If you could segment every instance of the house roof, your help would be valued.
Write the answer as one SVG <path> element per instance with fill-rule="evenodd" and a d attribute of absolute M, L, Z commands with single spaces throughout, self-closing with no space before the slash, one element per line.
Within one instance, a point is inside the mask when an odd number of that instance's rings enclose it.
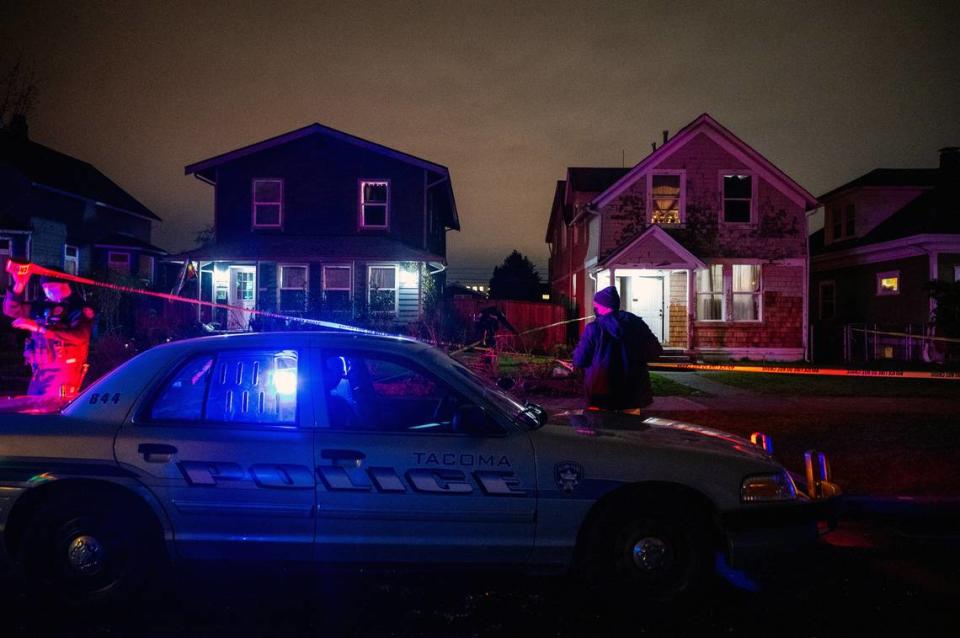
<path fill-rule="evenodd" d="M 823 194 L 817 198 L 822 201 L 828 199 L 846 190 L 864 187 L 932 187 L 937 183 L 938 175 L 938 169 L 895 169 L 879 168 L 871 171 Z"/>
<path fill-rule="evenodd" d="M 555 187 L 555 192 L 545 236 L 545 242 L 549 243 L 551 240 L 551 235 L 558 217 L 562 217 L 565 224 L 569 221 L 567 212 L 564 209 L 564 197 L 566 182 L 563 180 L 558 180 Z"/>
<path fill-rule="evenodd" d="M 0 165 L 12 166 L 32 183 L 51 190 L 101 203 L 107 207 L 139 215 L 159 221 L 159 217 L 93 166 L 88 163 L 46 147 L 23 136 L 0 130 Z"/>
<path fill-rule="evenodd" d="M 642 160 L 608 188 L 594 198 L 590 204 L 590 208 L 599 208 L 604 206 L 632 185 L 647 169 L 652 167 L 683 146 L 697 134 L 706 133 L 715 141 L 724 145 L 732 152 L 739 154 L 752 168 L 760 173 L 771 183 L 807 210 L 812 210 L 818 206 L 817 199 L 784 172 L 705 112 L 685 126 L 673 137 Z"/>
<path fill-rule="evenodd" d="M 203 160 L 187 165 L 184 170 L 186 175 L 193 174 L 199 178 L 210 183 L 215 183 L 216 174 L 214 169 L 220 165 L 313 135 L 325 135 L 416 166 L 445 176 L 451 209 L 451 215 L 447 227 L 460 231 L 458 212 L 447 167 L 389 147 L 317 123 L 313 123 L 298 129 Z"/>
<path fill-rule="evenodd" d="M 592 167 L 568 167 L 567 172 L 568 182 L 572 191 L 585 192 L 601 192 L 605 190 L 631 170 L 630 168 Z"/>
<path fill-rule="evenodd" d="M 810 235 L 810 250 L 812 255 L 824 254 L 918 235 L 933 234 L 953 234 L 960 235 L 960 192 L 954 188 L 934 188 L 922 194 L 905 205 L 862 237 L 834 242 L 826 246 L 824 228 Z"/>
<path fill-rule="evenodd" d="M 706 268 L 704 262 L 679 243 L 658 225 L 653 224 L 637 236 L 619 247 L 599 262 L 602 266 L 614 266 L 618 264 L 658 268 L 667 267 Z"/>
<path fill-rule="evenodd" d="M 310 236 L 257 235 L 241 240 L 219 242 L 182 253 L 179 257 L 216 261 L 270 261 L 296 263 L 322 262 L 383 261 L 416 261 L 445 263 L 445 258 L 407 245 L 397 240 L 380 236 Z"/>
<path fill-rule="evenodd" d="M 126 248 L 163 255 L 168 254 L 165 250 L 135 237 L 119 233 L 112 233 L 91 242 L 94 246 L 107 248 L 111 247 Z"/>

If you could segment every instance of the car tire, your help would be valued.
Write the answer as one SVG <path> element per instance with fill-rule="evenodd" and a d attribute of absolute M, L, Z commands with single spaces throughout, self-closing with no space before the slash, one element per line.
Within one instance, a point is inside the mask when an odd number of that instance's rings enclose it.
<path fill-rule="evenodd" d="M 157 531 L 132 508 L 127 503 L 96 500 L 84 502 L 57 500 L 41 506 L 28 524 L 17 552 L 18 563 L 24 577 L 30 582 L 55 592 L 62 601 L 72 605 L 87 606 L 124 600 L 140 590 L 160 562 L 162 547 L 158 542 Z"/>
<path fill-rule="evenodd" d="M 627 508 L 621 507 L 601 514 L 585 538 L 581 554 L 581 568 L 590 588 L 608 600 L 630 600 L 634 602 L 674 603 L 694 598 L 703 590 L 709 579 L 712 552 L 709 516 L 691 503 L 675 503 L 658 500 L 646 500 Z"/>

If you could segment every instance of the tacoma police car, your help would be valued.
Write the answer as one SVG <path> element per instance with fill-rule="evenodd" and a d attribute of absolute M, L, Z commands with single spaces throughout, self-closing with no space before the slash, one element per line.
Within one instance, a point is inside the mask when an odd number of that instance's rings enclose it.
<path fill-rule="evenodd" d="M 157 564 L 168 559 L 276 560 L 336 564 L 495 566 L 532 571 L 578 571 L 594 583 L 668 599 L 702 583 L 718 551 L 734 562 L 773 546 L 814 539 L 835 488 L 815 466 L 806 489 L 762 448 L 740 437 L 686 423 L 595 411 L 578 411 L 549 416 L 538 405 L 523 404 L 444 354 L 414 340 L 353 334 L 295 332 L 208 337 L 167 344 L 143 353 L 96 382 L 57 415 L 0 414 L 0 551 L 29 578 L 39 580 L 77 601 L 111 597 L 137 587 Z"/>

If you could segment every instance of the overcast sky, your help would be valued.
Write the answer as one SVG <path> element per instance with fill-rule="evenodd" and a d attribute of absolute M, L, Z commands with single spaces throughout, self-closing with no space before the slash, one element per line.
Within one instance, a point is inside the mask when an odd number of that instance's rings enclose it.
<path fill-rule="evenodd" d="M 33 139 L 92 163 L 163 218 L 154 233 L 155 243 L 172 250 L 189 247 L 195 232 L 212 220 L 212 188 L 182 174 L 185 165 L 316 121 L 450 167 L 463 229 L 450 235 L 448 258 L 452 268 L 491 267 L 516 247 L 545 269 L 547 250 L 543 238 L 554 187 L 567 166 L 633 165 L 650 152 L 650 143 L 707 111 L 816 195 L 875 167 L 933 167 L 940 147 L 960 144 L 960 2 L 789 2 L 359 2 L 5 2 L 0 14 L 0 68 L 20 58 L 34 69 L 40 94 L 29 125 Z"/>

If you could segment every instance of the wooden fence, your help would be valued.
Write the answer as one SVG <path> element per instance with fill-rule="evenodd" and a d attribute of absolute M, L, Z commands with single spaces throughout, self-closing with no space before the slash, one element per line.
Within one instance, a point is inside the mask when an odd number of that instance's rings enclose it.
<path fill-rule="evenodd" d="M 482 310 L 493 306 L 501 311 L 513 327 L 520 333 L 568 319 L 567 313 L 564 307 L 555 303 L 506 300 L 493 300 L 462 297 L 451 300 L 455 311 L 466 326 L 475 325 L 477 315 Z M 548 352 L 556 345 L 567 343 L 568 325 L 560 325 L 516 337 L 505 328 L 500 329 L 497 334 L 498 345 L 510 350 Z M 474 339 L 480 339 L 478 334 Z"/>

